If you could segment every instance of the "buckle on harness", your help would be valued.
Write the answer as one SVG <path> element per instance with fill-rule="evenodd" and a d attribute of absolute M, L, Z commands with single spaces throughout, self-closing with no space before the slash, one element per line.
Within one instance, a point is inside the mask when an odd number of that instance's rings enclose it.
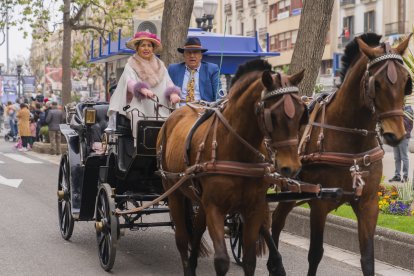
<path fill-rule="evenodd" d="M 363 159 L 362 159 L 364 166 L 370 166 L 371 164 L 371 159 L 370 157 L 372 156 L 368 155 L 363 156 Z"/>

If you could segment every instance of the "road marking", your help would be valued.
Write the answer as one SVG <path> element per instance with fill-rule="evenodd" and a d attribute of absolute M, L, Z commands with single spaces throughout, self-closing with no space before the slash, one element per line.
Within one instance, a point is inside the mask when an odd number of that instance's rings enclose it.
<path fill-rule="evenodd" d="M 43 162 L 31 159 L 25 156 L 19 154 L 7 153 L 3 155 L 14 160 L 20 162 L 28 164 L 44 163 Z"/>
<path fill-rule="evenodd" d="M 0 184 L 5 185 L 16 188 L 18 188 L 18 187 L 22 181 L 22 179 L 8 179 L 0 175 Z"/>

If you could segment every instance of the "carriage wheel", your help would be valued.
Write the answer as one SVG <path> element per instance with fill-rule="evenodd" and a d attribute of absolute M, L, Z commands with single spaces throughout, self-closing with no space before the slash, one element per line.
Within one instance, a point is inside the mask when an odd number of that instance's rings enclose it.
<path fill-rule="evenodd" d="M 229 218 L 230 237 L 229 240 L 230 240 L 230 244 L 233 256 L 235 260 L 238 265 L 242 265 L 243 249 L 242 250 L 243 236 L 243 223 L 240 214 L 236 214 Z"/>
<path fill-rule="evenodd" d="M 115 204 L 114 200 L 111 196 L 112 194 L 112 190 L 110 185 L 106 183 L 102 183 L 99 188 L 96 203 L 96 219 L 95 225 L 97 240 L 99 257 L 102 268 L 106 271 L 110 271 L 112 268 L 115 260 L 116 252 L 116 248 L 118 236 L 118 217 L 114 215 L 115 208 Z"/>
<path fill-rule="evenodd" d="M 71 212 L 70 191 L 70 182 L 69 171 L 70 169 L 67 155 L 63 155 L 61 159 L 59 171 L 58 185 L 58 189 L 57 193 L 58 197 L 58 206 L 59 224 L 59 228 L 62 236 L 65 240 L 69 240 L 72 235 L 74 226 L 74 219 Z"/>

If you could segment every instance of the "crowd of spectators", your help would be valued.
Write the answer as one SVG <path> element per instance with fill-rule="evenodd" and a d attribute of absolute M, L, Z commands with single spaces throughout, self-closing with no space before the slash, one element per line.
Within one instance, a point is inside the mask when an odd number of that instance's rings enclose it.
<path fill-rule="evenodd" d="M 60 131 L 58 136 L 55 129 L 60 122 L 56 123 L 59 119 L 53 118 L 57 116 L 48 116 L 49 111 L 52 109 L 62 110 L 53 97 L 45 98 L 43 95 L 39 94 L 35 97 L 31 98 L 23 98 L 17 99 L 14 104 L 10 101 L 5 104 L 0 103 L 0 131 L 2 131 L 15 143 L 14 146 L 20 151 L 27 151 L 31 150 L 35 141 L 49 142 L 49 124 L 53 126 L 53 132 L 55 140 L 60 139 Z M 60 154 L 60 150 L 52 150 L 52 154 Z M 60 111 L 59 117 L 62 121 L 63 117 L 62 112 Z"/>

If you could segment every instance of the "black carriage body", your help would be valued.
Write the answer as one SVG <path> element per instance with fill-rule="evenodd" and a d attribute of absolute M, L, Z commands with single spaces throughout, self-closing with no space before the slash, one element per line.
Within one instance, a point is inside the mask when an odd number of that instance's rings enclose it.
<path fill-rule="evenodd" d="M 154 173 L 157 169 L 156 152 L 156 140 L 159 132 L 164 122 L 160 120 L 141 120 L 137 122 L 137 135 L 136 148 L 134 145 L 134 139 L 132 135 L 130 121 L 124 115 L 117 114 L 117 130 L 114 138 L 110 143 L 109 156 L 107 166 L 101 168 L 100 177 L 101 182 L 108 182 L 112 187 L 116 188 L 117 194 L 122 194 L 126 192 L 144 194 L 162 194 L 163 190 L 161 178 Z"/>
<path fill-rule="evenodd" d="M 107 155 L 95 154 L 91 151 L 92 128 L 96 132 L 103 132 L 107 125 L 107 118 L 106 114 L 109 106 L 107 103 L 97 103 L 93 106 L 96 111 L 96 124 L 93 126 L 86 126 L 82 124 L 83 116 L 83 111 L 87 105 L 83 104 L 78 104 L 75 109 L 75 114 L 72 114 L 71 119 L 78 122 L 80 127 L 83 125 L 84 129 L 75 131 L 69 124 L 60 124 L 60 130 L 66 139 L 68 146 L 68 156 L 70 171 L 69 180 L 71 187 L 70 191 L 71 205 L 71 212 L 73 217 L 77 220 L 92 220 L 94 216 L 95 200 L 98 188 L 99 167 L 106 165 L 107 159 Z M 99 136 L 99 133 L 95 133 L 95 136 Z"/>

